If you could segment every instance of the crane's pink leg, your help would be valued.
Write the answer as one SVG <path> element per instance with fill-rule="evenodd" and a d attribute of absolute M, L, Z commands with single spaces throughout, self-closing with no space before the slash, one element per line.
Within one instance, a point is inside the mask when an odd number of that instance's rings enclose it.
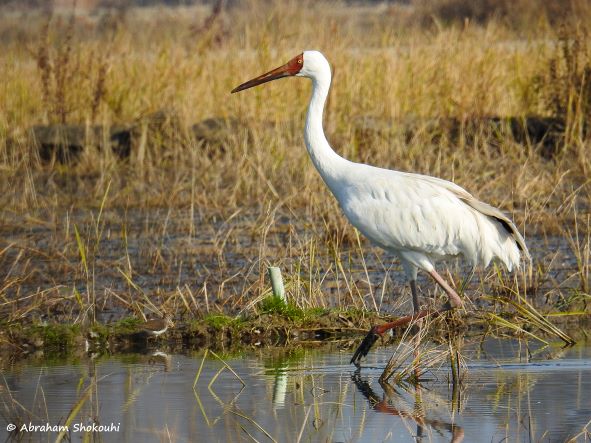
<path fill-rule="evenodd" d="M 361 359 L 366 356 L 370 349 L 380 336 L 389 330 L 399 327 L 404 326 L 428 316 L 438 316 L 448 311 L 457 307 L 463 306 L 462 300 L 453 288 L 433 269 L 429 273 L 434 280 L 441 286 L 448 296 L 449 304 L 443 308 L 438 310 L 425 310 L 413 313 L 413 315 L 402 317 L 394 321 L 375 326 L 370 330 L 355 352 L 350 362 L 358 366 Z M 413 307 L 418 311 L 418 295 L 416 295 L 416 285 L 411 284 L 411 290 L 413 293 Z"/>
<path fill-rule="evenodd" d="M 433 269 L 429 273 L 434 280 L 442 287 L 448 296 L 452 308 L 460 307 L 464 305 L 461 299 L 454 289 L 450 287 L 446 281 Z"/>

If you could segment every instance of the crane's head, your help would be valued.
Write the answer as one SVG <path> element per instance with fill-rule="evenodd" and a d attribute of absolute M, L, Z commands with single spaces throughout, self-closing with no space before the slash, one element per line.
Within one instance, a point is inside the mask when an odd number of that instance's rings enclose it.
<path fill-rule="evenodd" d="M 330 67 L 328 62 L 324 56 L 318 51 L 305 51 L 298 55 L 282 66 L 279 67 L 248 81 L 231 90 L 232 94 L 270 81 L 286 77 L 295 76 L 314 78 L 320 75 L 330 75 Z"/>

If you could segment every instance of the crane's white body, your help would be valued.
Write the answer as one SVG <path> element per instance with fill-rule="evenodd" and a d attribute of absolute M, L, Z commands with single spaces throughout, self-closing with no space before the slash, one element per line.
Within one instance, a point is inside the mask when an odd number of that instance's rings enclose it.
<path fill-rule="evenodd" d="M 322 54 L 316 51 L 304 51 L 302 69 L 296 75 L 310 78 L 314 84 L 305 126 L 305 143 L 313 163 L 329 188 L 338 201 L 347 219 L 365 236 L 376 245 L 397 255 L 401 261 L 407 276 L 411 281 L 416 279 L 417 269 L 433 272 L 435 261 L 449 257 L 462 256 L 474 266 L 487 266 L 493 259 L 502 262 L 509 270 L 519 265 L 521 252 L 529 257 L 524 241 L 513 223 L 497 209 L 477 200 L 462 188 L 448 181 L 428 176 L 384 169 L 349 161 L 338 155 L 330 146 L 324 134 L 322 123 L 323 110 L 331 82 L 330 66 Z"/>

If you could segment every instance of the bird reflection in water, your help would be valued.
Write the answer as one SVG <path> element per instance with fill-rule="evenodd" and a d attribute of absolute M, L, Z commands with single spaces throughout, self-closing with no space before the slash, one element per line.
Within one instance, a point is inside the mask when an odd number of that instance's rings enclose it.
<path fill-rule="evenodd" d="M 427 412 L 424 408 L 424 404 L 422 400 L 422 394 L 420 385 L 414 384 L 415 403 L 413 410 L 405 410 L 394 405 L 397 400 L 401 400 L 400 396 L 392 385 L 386 382 L 379 381 L 385 395 L 381 397 L 374 391 L 368 382 L 360 377 L 359 370 L 352 375 L 352 380 L 361 393 L 368 401 L 374 411 L 413 420 L 416 424 L 416 433 L 415 437 L 418 442 L 422 441 L 425 433 L 425 427 L 429 427 L 436 431 L 443 436 L 445 431 L 451 434 L 450 443 L 461 443 L 464 439 L 464 432 L 463 428 L 453 423 L 449 423 L 441 420 L 427 418 Z"/>
<path fill-rule="evenodd" d="M 165 372 L 170 372 L 172 365 L 172 359 L 171 355 L 161 351 L 156 351 L 151 353 L 147 363 L 152 364 L 150 365 L 162 364 Z"/>

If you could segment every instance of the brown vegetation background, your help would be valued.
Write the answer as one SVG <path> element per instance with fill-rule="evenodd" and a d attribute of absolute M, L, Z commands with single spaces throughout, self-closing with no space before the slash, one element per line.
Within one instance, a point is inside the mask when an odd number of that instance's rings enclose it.
<path fill-rule="evenodd" d="M 348 158 L 384 167 L 433 175 L 454 181 L 480 198 L 512 214 L 528 239 L 560 235 L 571 246 L 577 290 L 588 291 L 590 186 L 589 109 L 591 105 L 589 28 L 591 9 L 586 1 L 421 0 L 397 3 L 249 0 L 169 7 L 79 3 L 75 6 L 3 2 L 0 23 L 0 175 L 2 307 L 12 319 L 46 315 L 52 308 L 21 308 L 28 298 L 49 300 L 63 312 L 71 313 L 100 300 L 143 313 L 137 298 L 143 294 L 191 312 L 210 308 L 207 293 L 218 303 L 216 309 L 237 311 L 256 295 L 265 294 L 264 269 L 269 262 L 285 266 L 295 301 L 303 306 L 332 304 L 321 297 L 327 275 L 334 281 L 340 302 L 375 308 L 375 287 L 381 285 L 386 264 L 375 265 L 381 276 L 372 279 L 367 268 L 358 270 L 369 247 L 350 228 L 307 157 L 302 140 L 303 122 L 310 86 L 304 79 L 283 80 L 233 96 L 229 92 L 235 85 L 278 65 L 305 49 L 320 49 L 332 63 L 334 78 L 324 123 L 334 149 Z M 81 148 L 71 159 L 58 156 L 59 143 L 43 154 L 33 126 L 82 127 Z M 119 128 L 130 134 L 129 151 L 121 155 L 109 149 L 112 130 Z M 532 284 L 545 279 L 554 259 L 539 251 L 545 258 L 538 261 Z M 204 121 L 209 133 L 192 125 Z M 169 300 L 177 292 L 192 292 Z M 557 285 L 547 291 L 562 293 Z"/>

